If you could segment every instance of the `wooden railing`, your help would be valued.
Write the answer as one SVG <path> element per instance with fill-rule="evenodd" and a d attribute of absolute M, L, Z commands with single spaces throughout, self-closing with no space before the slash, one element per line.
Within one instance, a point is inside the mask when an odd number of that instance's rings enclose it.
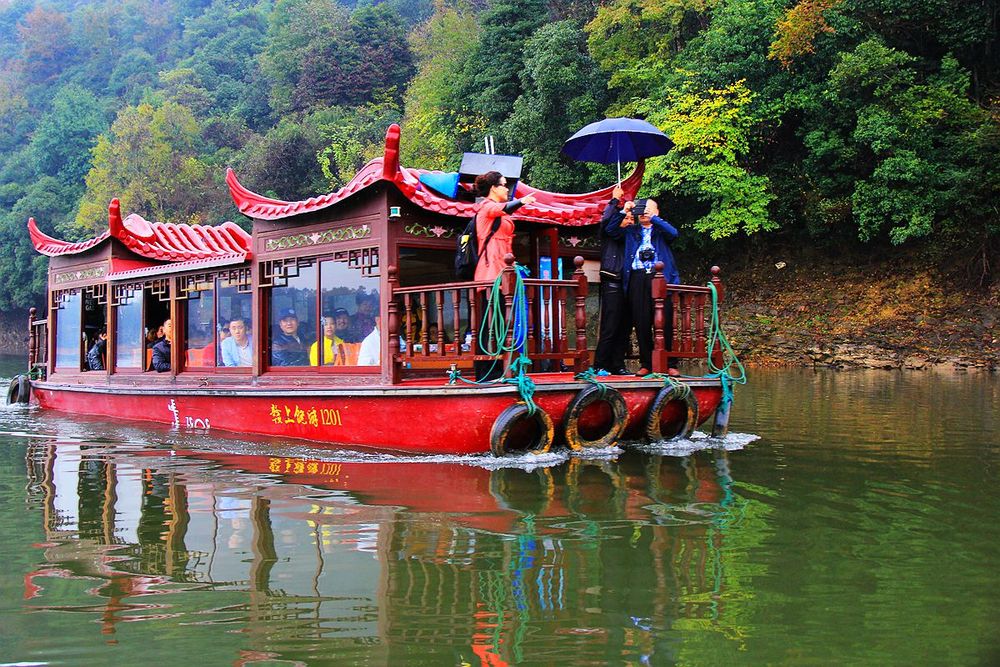
<path fill-rule="evenodd" d="M 47 371 L 47 351 L 48 347 L 47 342 L 48 338 L 47 323 L 47 319 L 35 319 L 37 311 L 35 307 L 29 308 L 28 323 L 29 333 L 28 368 L 29 370 L 37 366 Z"/>
<path fill-rule="evenodd" d="M 477 352 L 476 342 L 484 320 L 482 295 L 492 288 L 492 280 L 402 287 L 398 283 L 398 269 L 391 265 L 388 269 L 389 290 L 388 331 L 396 333 L 389 340 L 393 383 L 424 368 L 442 369 L 451 365 L 468 367 L 472 361 L 497 359 Z M 533 362 L 532 372 L 571 370 L 579 372 L 590 366 L 592 357 L 587 342 L 586 300 L 589 284 L 583 270 L 583 257 L 575 257 L 574 262 L 576 268 L 570 280 L 524 279 L 527 318 L 525 353 Z M 662 262 L 657 262 L 653 281 L 654 325 L 653 372 L 666 372 L 671 359 L 704 359 L 711 315 L 711 290 L 708 286 L 668 285 L 664 280 Z M 512 322 L 516 284 L 513 255 L 507 254 L 501 283 L 506 322 Z M 712 280 L 721 301 L 724 291 L 717 267 L 712 267 Z M 672 344 L 668 350 L 666 330 L 669 312 Z M 505 348 L 511 347 L 514 327 L 509 326 Z M 428 333 L 432 323 L 437 325 L 437 334 L 432 338 Z M 509 375 L 507 354 L 499 357 Z M 405 350 L 399 341 L 405 339 Z M 424 324 L 418 329 L 417 320 Z"/>
<path fill-rule="evenodd" d="M 393 382 L 398 382 L 404 367 L 429 366 L 424 362 L 437 361 L 433 366 L 466 365 L 473 361 L 488 361 L 498 358 L 477 353 L 476 342 L 484 322 L 489 326 L 489 315 L 482 312 L 486 295 L 493 285 L 493 281 L 475 281 L 411 287 L 398 287 L 398 269 L 392 265 L 388 270 L 390 291 L 388 331 L 398 333 L 390 337 Z M 527 303 L 524 351 L 535 363 L 548 362 L 545 366 L 560 371 L 567 363 L 573 370 L 584 370 L 590 364 L 586 338 L 586 299 L 588 288 L 587 278 L 582 269 L 583 259 L 576 257 L 576 270 L 570 280 L 523 279 Z M 505 320 L 512 323 L 516 285 L 513 254 L 505 257 L 506 266 L 502 273 L 501 290 Z M 514 327 L 508 327 L 505 348 L 513 345 Z M 431 339 L 428 334 L 431 321 L 438 327 L 436 339 Z M 418 332 L 415 322 L 418 318 L 425 324 Z M 406 341 L 405 350 L 400 349 L 400 336 Z M 576 332 L 571 341 L 570 323 Z M 506 364 L 508 355 L 502 355 L 499 359 Z M 446 314 L 445 304 L 448 300 L 451 304 Z M 511 370 L 505 366 L 505 374 Z"/>

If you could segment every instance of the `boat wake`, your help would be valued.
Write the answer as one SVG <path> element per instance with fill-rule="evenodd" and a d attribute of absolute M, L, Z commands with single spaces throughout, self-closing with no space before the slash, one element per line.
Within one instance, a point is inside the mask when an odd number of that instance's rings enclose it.
<path fill-rule="evenodd" d="M 698 451 L 709 450 L 740 451 L 754 441 L 759 440 L 761 436 L 753 434 L 731 432 L 721 438 L 711 436 L 703 432 L 696 431 L 688 438 L 682 438 L 650 443 L 641 442 L 630 444 L 630 448 L 647 453 L 660 455 L 675 456 L 686 456 Z"/>

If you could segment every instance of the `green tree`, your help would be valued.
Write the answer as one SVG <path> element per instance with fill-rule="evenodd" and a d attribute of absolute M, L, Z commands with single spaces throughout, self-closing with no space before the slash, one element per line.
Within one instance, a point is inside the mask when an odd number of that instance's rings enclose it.
<path fill-rule="evenodd" d="M 109 128 L 102 104 L 92 93 L 76 86 L 67 86 L 60 89 L 53 100 L 51 110 L 42 118 L 31 139 L 30 148 L 39 172 L 57 177 L 62 184 L 79 188 L 81 192 L 85 177 L 90 168 L 93 148 L 99 135 Z"/>
<path fill-rule="evenodd" d="M 65 186 L 53 177 L 43 177 L 30 184 L 10 210 L 0 214 L 0 243 L 5 250 L 0 256 L 0 310 L 7 311 L 17 307 L 27 307 L 38 304 L 44 295 L 47 283 L 47 259 L 34 250 L 27 232 L 26 225 L 29 217 L 34 217 L 42 231 L 56 235 L 66 228 L 66 222 L 71 220 L 76 201 L 73 196 L 67 196 Z"/>
<path fill-rule="evenodd" d="M 325 145 L 318 153 L 320 167 L 332 190 L 350 181 L 361 167 L 370 160 L 383 155 L 386 127 L 401 120 L 399 105 L 388 94 L 385 99 L 351 109 L 344 109 L 340 118 L 318 124 L 321 138 Z"/>
<path fill-rule="evenodd" d="M 174 222 L 196 223 L 217 221 L 228 208 L 224 193 L 214 182 L 206 164 L 198 155 L 201 142 L 199 124 L 190 110 L 173 102 L 166 102 L 157 107 L 147 104 L 122 109 L 111 127 L 110 136 L 101 135 L 94 150 L 93 165 L 86 178 L 87 190 L 81 202 L 76 221 L 81 233 L 97 231 L 105 226 L 107 202 L 114 197 L 119 197 L 125 210 L 138 213 L 150 219 Z"/>
<path fill-rule="evenodd" d="M 331 121 L 337 114 L 326 110 L 320 110 L 308 115 L 287 115 L 265 134 L 251 136 L 240 153 L 234 157 L 234 167 L 241 182 L 254 190 L 279 199 L 292 200 L 303 199 L 325 191 L 328 185 L 316 156 L 324 146 L 318 125 Z"/>
<path fill-rule="evenodd" d="M 356 55 L 351 49 L 350 13 L 346 8 L 324 0 L 278 0 L 270 16 L 267 44 L 261 54 L 261 67 L 271 84 L 270 100 L 273 108 L 280 113 L 305 109 L 321 100 L 333 101 L 327 96 L 339 91 L 337 77 L 341 68 L 350 66 Z"/>
<path fill-rule="evenodd" d="M 851 175 L 850 181 L 832 177 L 824 182 L 834 187 L 830 197 L 850 196 L 851 208 L 862 240 L 874 239 L 885 230 L 894 244 L 943 232 L 953 238 L 970 234 L 979 238 L 997 233 L 1000 219 L 989 202 L 1000 180 L 995 157 L 1000 154 L 1000 132 L 991 116 L 969 99 L 970 77 L 952 56 L 943 58 L 938 72 L 923 72 L 915 58 L 871 38 L 841 57 L 830 71 L 826 95 L 810 110 L 811 129 L 804 139 L 811 150 L 806 167 L 824 175 L 833 169 Z M 849 192 L 837 192 L 837 185 L 849 187 Z M 835 124 L 827 121 L 833 117 L 840 120 Z"/>
<path fill-rule="evenodd" d="M 524 61 L 523 53 L 525 43 L 538 28 L 545 24 L 548 17 L 543 0 L 494 0 L 487 11 L 480 16 L 480 40 L 465 62 L 460 96 L 471 122 L 466 124 L 473 128 L 478 118 L 485 120 L 487 130 L 499 133 L 503 122 L 512 112 L 515 101 L 522 92 L 520 74 Z"/>
<path fill-rule="evenodd" d="M 564 158 L 559 151 L 572 129 L 577 129 L 601 116 L 606 105 L 606 81 L 587 52 L 584 33 L 574 21 L 561 21 L 541 27 L 524 46 L 524 67 L 521 78 L 524 92 L 516 101 L 512 113 L 503 126 L 506 145 L 525 156 L 526 179 L 534 186 L 557 191 L 577 191 L 589 189 L 591 170 L 587 165 Z"/>
<path fill-rule="evenodd" d="M 637 103 L 636 109 L 669 135 L 676 145 L 667 156 L 651 160 L 645 178 L 645 186 L 652 196 L 674 194 L 692 197 L 707 206 L 707 212 L 694 221 L 694 228 L 716 239 L 742 232 L 749 234 L 777 227 L 767 211 L 772 197 L 767 176 L 752 173 L 745 164 L 754 119 L 747 112 L 753 95 L 741 81 L 722 89 L 697 90 L 690 85 L 668 93 L 666 103 L 653 105 L 647 100 Z"/>
<path fill-rule="evenodd" d="M 474 128 L 461 126 L 461 74 L 464 64 L 478 44 L 478 27 L 471 11 L 447 6 L 439 1 L 432 17 L 423 25 L 414 30 L 411 36 L 411 47 L 417 58 L 418 70 L 406 91 L 402 124 L 402 158 L 405 163 L 432 169 L 457 169 L 462 147 L 460 138 L 464 135 L 481 132 L 483 125 L 478 123 Z"/>

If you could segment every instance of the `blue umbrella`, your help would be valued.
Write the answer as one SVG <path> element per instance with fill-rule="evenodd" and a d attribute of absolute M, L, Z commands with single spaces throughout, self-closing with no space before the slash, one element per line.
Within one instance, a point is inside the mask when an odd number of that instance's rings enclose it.
<path fill-rule="evenodd" d="M 620 166 L 621 161 L 634 162 L 643 158 L 666 154 L 675 145 L 662 131 L 646 121 L 630 118 L 609 118 L 586 125 L 563 144 L 562 151 L 565 155 L 578 160 L 606 164 L 617 163 L 619 183 L 621 179 Z"/>

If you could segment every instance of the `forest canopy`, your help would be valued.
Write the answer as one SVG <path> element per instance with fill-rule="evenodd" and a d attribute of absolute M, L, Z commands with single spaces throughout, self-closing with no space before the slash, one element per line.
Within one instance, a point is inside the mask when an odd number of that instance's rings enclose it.
<path fill-rule="evenodd" d="M 108 199 L 120 196 L 124 209 L 160 221 L 216 224 L 228 218 L 240 221 L 223 182 L 226 165 L 258 192 L 291 200 L 338 188 L 380 151 L 387 124 L 403 124 L 403 162 L 425 168 L 455 168 L 463 151 L 479 149 L 484 135 L 495 135 L 499 151 L 525 155 L 525 180 L 544 189 L 579 192 L 608 184 L 614 168 L 570 161 L 558 152 L 563 141 L 582 125 L 611 115 L 644 117 L 669 134 L 677 145 L 670 154 L 649 161 L 643 194 L 659 198 L 673 221 L 690 230 L 688 243 L 739 242 L 767 235 L 833 248 L 843 241 L 933 247 L 943 261 L 974 264 L 988 277 L 1000 234 L 1000 126 L 997 0 L 472 0 L 275 0 L 0 1 L 0 310 L 33 305 L 44 290 L 45 261 L 32 251 L 24 226 L 31 215 L 46 233 L 73 240 L 104 230 Z"/>

